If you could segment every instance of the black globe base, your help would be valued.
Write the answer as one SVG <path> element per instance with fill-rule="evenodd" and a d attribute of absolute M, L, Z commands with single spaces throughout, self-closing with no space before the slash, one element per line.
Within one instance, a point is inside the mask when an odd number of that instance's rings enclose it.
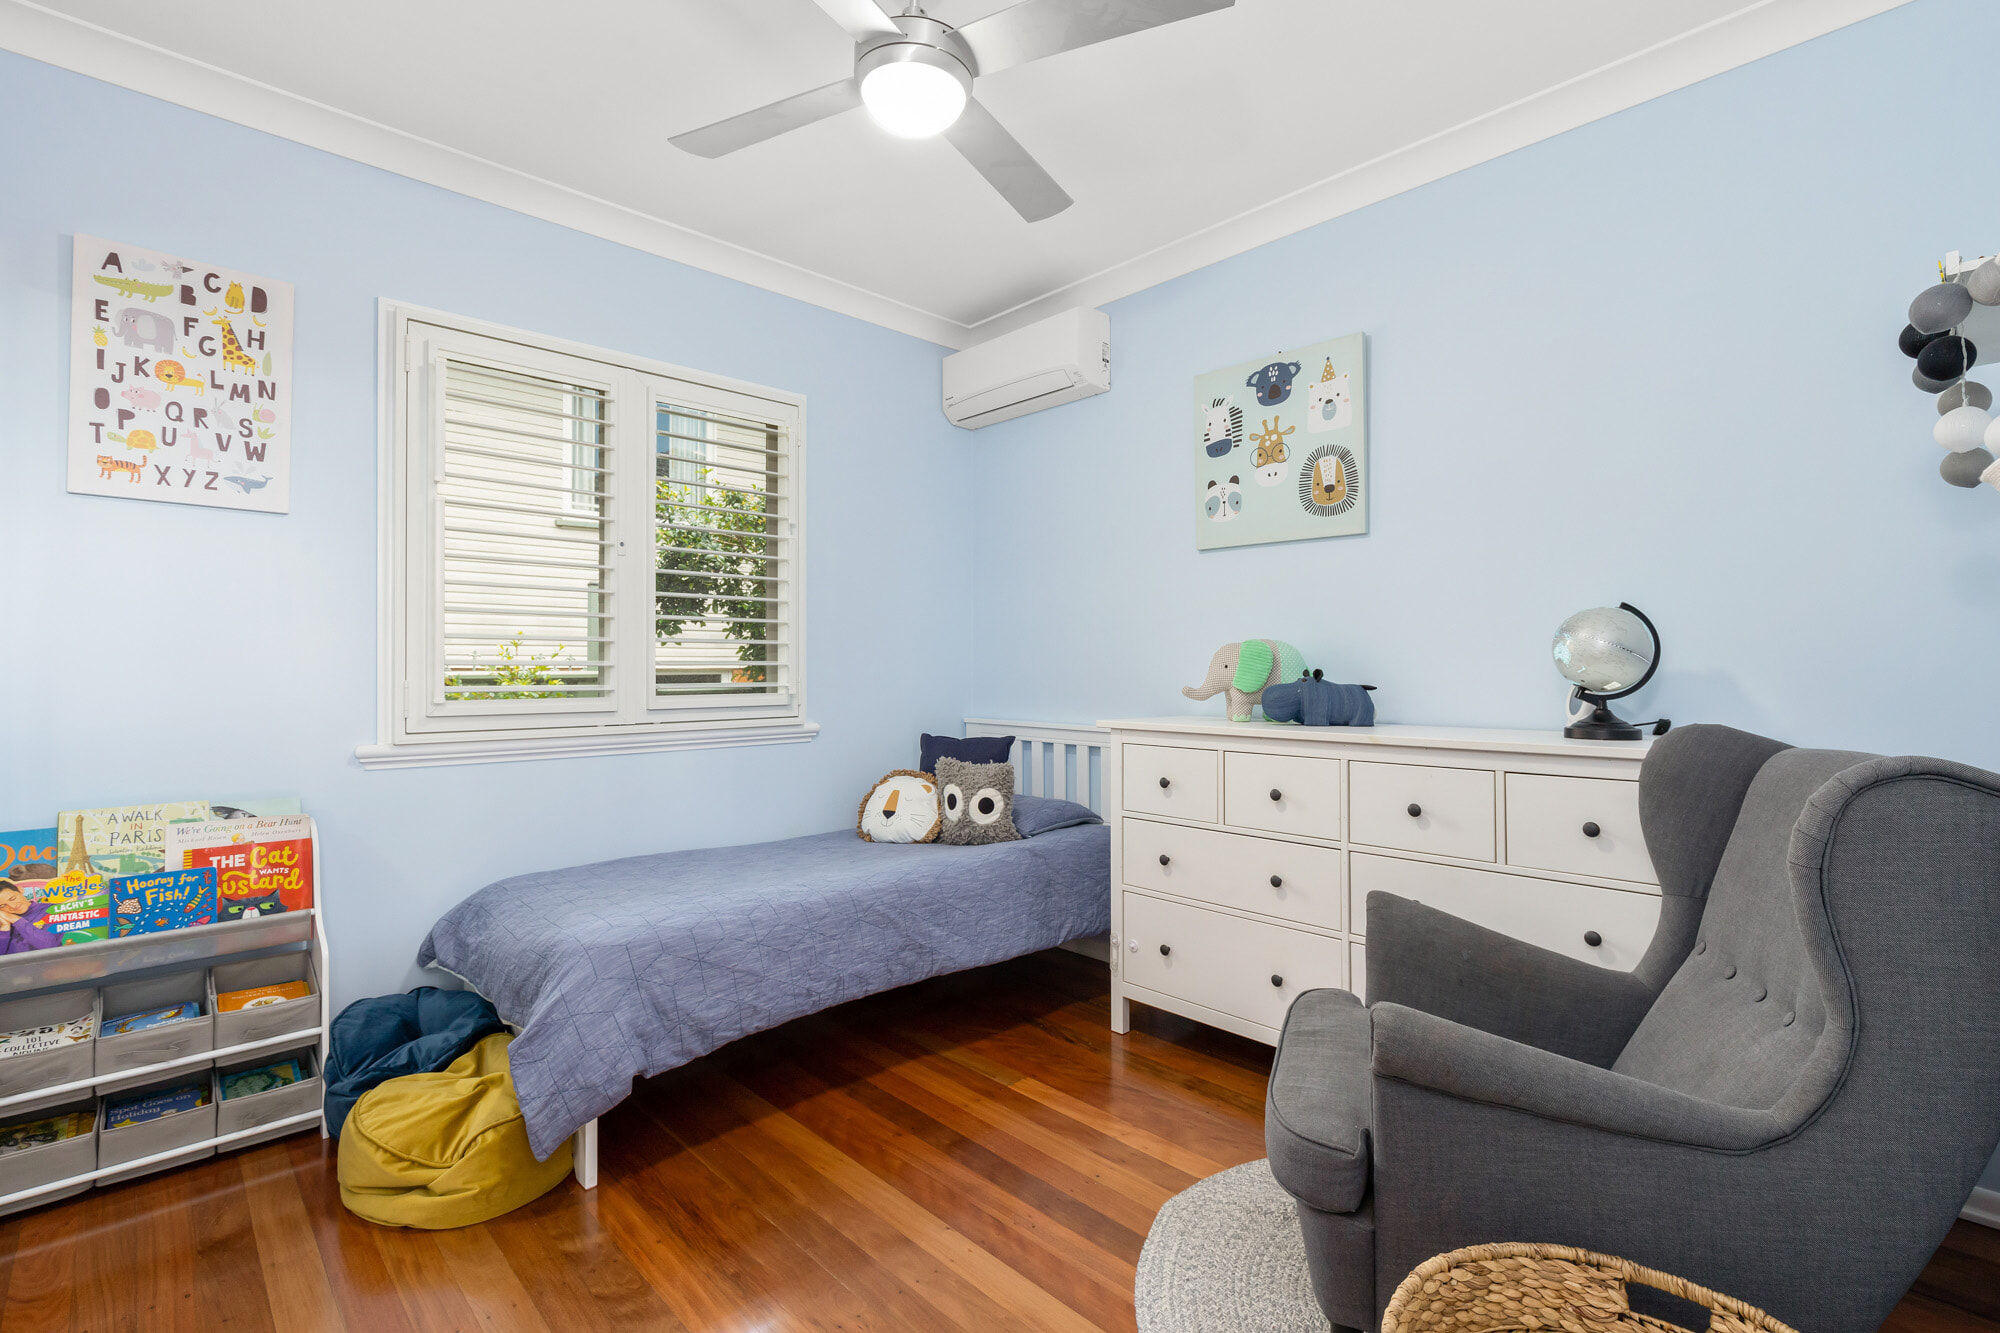
<path fill-rule="evenodd" d="M 1643 734 L 1641 728 L 1623 720 L 1602 703 L 1595 703 L 1591 712 L 1586 718 L 1566 725 L 1563 733 L 1566 738 L 1597 740 L 1638 740 Z"/>

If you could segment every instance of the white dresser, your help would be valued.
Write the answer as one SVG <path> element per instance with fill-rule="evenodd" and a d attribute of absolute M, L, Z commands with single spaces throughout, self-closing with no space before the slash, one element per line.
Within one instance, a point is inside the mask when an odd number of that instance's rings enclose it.
<path fill-rule="evenodd" d="M 1111 975 L 1113 1028 L 1128 1031 L 1130 1002 L 1139 1001 L 1273 1044 L 1293 997 L 1310 988 L 1338 987 L 1364 993 L 1367 894 L 1379 888 L 1563 953 L 1611 968 L 1630 969 L 1644 952 L 1658 921 L 1659 894 L 1638 821 L 1637 778 L 1649 742 L 1573 742 L 1556 733 L 1393 726 L 1345 729 L 1181 717 L 1105 722 L 1104 801 L 1112 827 Z"/>

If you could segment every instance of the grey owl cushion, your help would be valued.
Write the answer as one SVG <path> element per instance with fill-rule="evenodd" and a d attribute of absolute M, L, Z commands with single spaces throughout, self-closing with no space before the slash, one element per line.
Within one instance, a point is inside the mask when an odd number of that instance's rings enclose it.
<path fill-rule="evenodd" d="M 973 764 L 945 757 L 938 759 L 936 772 L 942 826 L 936 842 L 951 845 L 980 845 L 1017 840 L 1021 837 L 1011 818 L 1015 775 L 1012 763 Z"/>

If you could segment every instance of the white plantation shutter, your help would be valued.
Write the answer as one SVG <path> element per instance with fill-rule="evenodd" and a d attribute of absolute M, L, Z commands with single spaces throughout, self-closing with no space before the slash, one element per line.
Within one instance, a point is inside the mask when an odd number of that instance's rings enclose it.
<path fill-rule="evenodd" d="M 399 465 L 401 527 L 390 544 L 402 588 L 391 744 L 543 733 L 568 736 L 769 725 L 803 720 L 798 507 L 802 412 L 798 399 L 555 346 L 411 320 L 404 327 Z"/>
<path fill-rule="evenodd" d="M 655 512 L 654 709 L 681 712 L 787 712 L 794 692 L 795 531 L 789 422 L 751 401 L 719 406 L 714 394 L 692 399 L 685 388 L 681 394 L 654 402 Z"/>

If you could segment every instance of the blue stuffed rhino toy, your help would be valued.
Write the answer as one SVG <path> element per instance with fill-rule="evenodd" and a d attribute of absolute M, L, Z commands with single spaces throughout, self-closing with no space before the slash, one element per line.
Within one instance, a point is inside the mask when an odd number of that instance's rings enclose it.
<path fill-rule="evenodd" d="M 1267 719 L 1277 722 L 1297 722 L 1309 726 L 1373 726 L 1375 711 L 1370 692 L 1374 686 L 1338 683 L 1324 680 L 1321 670 L 1315 669 L 1296 680 L 1270 685 L 1263 691 L 1261 705 Z"/>

